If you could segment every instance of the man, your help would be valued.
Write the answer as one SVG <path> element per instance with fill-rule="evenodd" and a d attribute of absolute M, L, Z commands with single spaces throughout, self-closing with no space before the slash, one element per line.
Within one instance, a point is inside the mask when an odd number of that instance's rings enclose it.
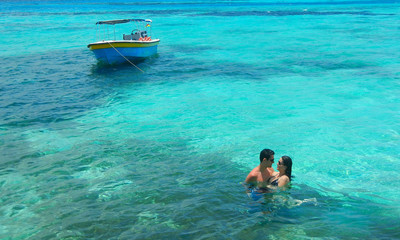
<path fill-rule="evenodd" d="M 260 165 L 254 168 L 248 175 L 245 181 L 246 183 L 254 185 L 260 187 L 265 187 L 268 185 L 268 181 L 272 176 L 274 169 L 273 170 L 272 165 L 274 162 L 274 151 L 273 151 L 269 149 L 265 149 L 260 152 Z"/>

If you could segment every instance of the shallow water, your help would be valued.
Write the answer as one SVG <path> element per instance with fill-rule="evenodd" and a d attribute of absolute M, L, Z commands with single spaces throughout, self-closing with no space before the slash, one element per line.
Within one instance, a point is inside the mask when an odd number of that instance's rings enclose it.
<path fill-rule="evenodd" d="M 62 2 L 8 1 L 1 5 L 0 37 L 0 154 L 0 239 L 173 239 L 326 238 L 330 239 L 357 238 L 389 239 L 400 238 L 399 222 L 400 210 L 399 205 L 400 89 L 399 5 L 395 2 L 269 2 L 209 1 L 167 3 L 152 1 L 130 2 Z M 127 64 L 116 66 L 100 66 L 86 46 L 96 38 L 95 21 L 134 17 L 153 19 L 153 34 L 161 40 L 157 55 L 138 64 L 145 74 Z M 272 148 L 277 156 L 290 155 L 294 160 L 293 172 L 295 176 L 291 190 L 266 194 L 261 200 L 255 201 L 247 196 L 241 183 L 251 169 L 258 164 L 258 153 L 264 148 Z"/>

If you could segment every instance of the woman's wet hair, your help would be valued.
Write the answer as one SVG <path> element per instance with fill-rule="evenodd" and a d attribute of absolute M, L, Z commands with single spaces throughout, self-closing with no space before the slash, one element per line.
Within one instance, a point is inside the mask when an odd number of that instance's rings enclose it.
<path fill-rule="evenodd" d="M 269 160 L 271 156 L 275 154 L 273 150 L 269 149 L 263 149 L 260 153 L 260 163 L 262 162 L 265 157 L 268 161 Z"/>
<path fill-rule="evenodd" d="M 289 178 L 290 181 L 292 177 L 291 173 L 292 171 L 292 159 L 288 156 L 282 156 L 283 165 L 286 166 L 286 170 L 285 173 Z"/>

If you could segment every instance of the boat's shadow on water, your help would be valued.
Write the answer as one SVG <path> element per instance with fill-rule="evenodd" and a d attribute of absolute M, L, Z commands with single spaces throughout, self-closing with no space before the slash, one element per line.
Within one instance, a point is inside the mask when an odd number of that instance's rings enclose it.
<path fill-rule="evenodd" d="M 150 57 L 133 60 L 127 61 L 123 63 L 117 64 L 109 64 L 102 62 L 98 62 L 92 65 L 91 70 L 92 75 L 107 76 L 115 76 L 115 73 L 122 73 L 123 76 L 125 73 L 129 73 L 130 76 L 134 76 L 138 77 L 146 73 L 151 67 L 151 65 L 155 63 L 160 55 L 156 54 Z"/>

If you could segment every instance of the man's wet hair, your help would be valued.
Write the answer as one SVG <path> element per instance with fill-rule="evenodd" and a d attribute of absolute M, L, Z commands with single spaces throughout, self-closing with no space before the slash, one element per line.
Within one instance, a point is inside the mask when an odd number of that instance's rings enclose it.
<path fill-rule="evenodd" d="M 262 162 L 265 157 L 268 161 L 269 160 L 271 156 L 275 154 L 273 150 L 269 149 L 263 149 L 260 153 L 260 163 Z"/>

